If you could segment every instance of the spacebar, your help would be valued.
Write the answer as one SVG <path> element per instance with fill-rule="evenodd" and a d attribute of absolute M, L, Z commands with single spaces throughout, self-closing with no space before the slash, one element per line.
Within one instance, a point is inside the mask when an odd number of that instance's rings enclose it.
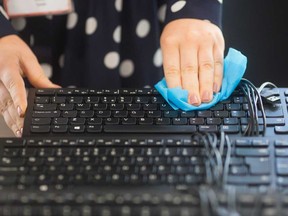
<path fill-rule="evenodd" d="M 189 133 L 196 132 L 196 126 L 194 125 L 105 125 L 104 128 L 104 132 L 111 133 L 137 133 Z"/>

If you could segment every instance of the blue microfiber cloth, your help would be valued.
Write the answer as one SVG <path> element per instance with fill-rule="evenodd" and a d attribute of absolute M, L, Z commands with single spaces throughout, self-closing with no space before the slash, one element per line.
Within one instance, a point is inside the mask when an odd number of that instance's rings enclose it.
<path fill-rule="evenodd" d="M 188 91 L 183 89 L 179 87 L 173 88 L 168 88 L 165 78 L 164 78 L 155 85 L 155 87 L 157 90 L 164 98 L 173 109 L 176 110 L 180 109 L 185 111 L 198 110 L 203 110 L 208 109 L 213 106 L 220 101 L 227 99 L 233 92 L 241 80 L 243 76 L 246 69 L 247 62 L 247 58 L 240 52 L 232 48 L 229 48 L 228 53 L 224 60 L 224 67 L 222 85 L 221 89 L 218 93 L 214 93 L 212 101 L 208 103 L 203 103 L 199 106 L 194 106 L 188 103 Z"/>

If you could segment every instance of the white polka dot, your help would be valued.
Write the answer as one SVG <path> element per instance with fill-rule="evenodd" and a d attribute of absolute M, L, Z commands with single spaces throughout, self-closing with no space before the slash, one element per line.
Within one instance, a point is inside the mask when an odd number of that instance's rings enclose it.
<path fill-rule="evenodd" d="M 155 53 L 153 58 L 153 62 L 156 67 L 158 67 L 162 66 L 163 61 L 162 58 L 162 53 L 160 47 Z"/>
<path fill-rule="evenodd" d="M 124 60 L 120 65 L 119 72 L 120 70 L 120 76 L 125 77 L 123 78 L 127 78 L 129 77 L 133 74 L 134 70 L 134 62 L 133 64 L 132 60 Z"/>
<path fill-rule="evenodd" d="M 64 67 L 65 57 L 63 53 L 59 58 L 59 65 L 62 69 Z"/>
<path fill-rule="evenodd" d="M 76 25 L 78 20 L 78 16 L 77 13 L 73 12 L 74 13 L 70 13 L 68 16 L 67 21 L 67 26 L 66 24 L 67 29 L 73 29 Z"/>
<path fill-rule="evenodd" d="M 121 41 L 121 26 L 119 26 L 121 25 L 117 26 L 113 33 L 113 38 L 116 43 L 120 43 Z"/>
<path fill-rule="evenodd" d="M 97 22 L 96 18 L 92 17 L 89 17 L 86 22 L 86 24 L 85 31 L 87 35 L 91 35 L 92 34 L 96 31 L 97 27 Z"/>
<path fill-rule="evenodd" d="M 52 76 L 52 66 L 51 65 L 46 63 L 42 63 L 41 66 L 45 74 L 48 78 L 51 78 Z"/>
<path fill-rule="evenodd" d="M 223 2 L 223 0 L 218 0 L 218 2 L 222 4 Z"/>
<path fill-rule="evenodd" d="M 180 11 L 186 4 L 186 0 L 180 0 L 176 2 L 171 6 L 171 11 L 174 13 Z"/>
<path fill-rule="evenodd" d="M 106 67 L 110 69 L 114 69 L 118 66 L 120 61 L 120 57 L 118 53 L 113 51 L 108 53 L 107 53 L 104 58 L 104 63 Z"/>
<path fill-rule="evenodd" d="M 26 25 L 26 19 L 22 17 L 18 18 L 12 19 L 11 23 L 14 28 L 16 31 L 20 31 L 24 30 L 24 29 Z"/>
<path fill-rule="evenodd" d="M 30 37 L 30 46 L 34 46 L 35 43 L 35 39 L 33 34 L 31 34 Z"/>
<path fill-rule="evenodd" d="M 145 85 L 144 88 L 151 88 L 151 86 L 149 85 Z"/>
<path fill-rule="evenodd" d="M 167 5 L 165 4 L 161 6 L 158 11 L 158 18 L 160 22 L 164 22 L 165 20 L 166 13 L 167 7 Z"/>
<path fill-rule="evenodd" d="M 4 16 L 8 21 L 9 19 L 9 17 L 5 10 L 4 10 L 2 6 L 0 6 L 0 11 Z"/>
<path fill-rule="evenodd" d="M 118 12 L 121 12 L 122 10 L 123 4 L 123 0 L 115 0 L 115 7 Z"/>
<path fill-rule="evenodd" d="M 138 37 L 142 38 L 148 35 L 148 34 L 150 30 L 150 24 L 148 20 L 144 19 L 142 19 L 142 21 L 141 19 L 137 25 L 136 29 L 136 33 Z"/>

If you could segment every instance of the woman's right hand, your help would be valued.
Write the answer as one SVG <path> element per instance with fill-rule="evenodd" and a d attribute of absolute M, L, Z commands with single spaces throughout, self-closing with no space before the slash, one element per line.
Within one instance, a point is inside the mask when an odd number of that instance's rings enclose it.
<path fill-rule="evenodd" d="M 57 88 L 59 86 L 52 83 L 45 75 L 36 57 L 31 50 L 20 37 L 14 35 L 11 35 L 0 38 L 0 112 L 3 116 L 6 123 L 10 129 L 14 132 L 15 136 L 20 137 L 22 136 L 24 116 L 27 106 L 27 99 L 24 81 L 22 77 L 27 77 L 30 83 L 37 88 Z"/>

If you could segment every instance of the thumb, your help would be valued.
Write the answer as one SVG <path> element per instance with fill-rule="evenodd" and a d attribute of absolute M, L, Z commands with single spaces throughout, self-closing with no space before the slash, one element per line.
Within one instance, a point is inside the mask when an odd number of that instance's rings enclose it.
<path fill-rule="evenodd" d="M 24 76 L 26 76 L 31 84 L 35 87 L 38 88 L 59 88 L 60 86 L 55 84 L 51 82 L 45 74 L 37 59 L 34 54 L 30 53 L 32 54 L 26 56 L 22 58 L 21 65 L 23 70 Z"/>

